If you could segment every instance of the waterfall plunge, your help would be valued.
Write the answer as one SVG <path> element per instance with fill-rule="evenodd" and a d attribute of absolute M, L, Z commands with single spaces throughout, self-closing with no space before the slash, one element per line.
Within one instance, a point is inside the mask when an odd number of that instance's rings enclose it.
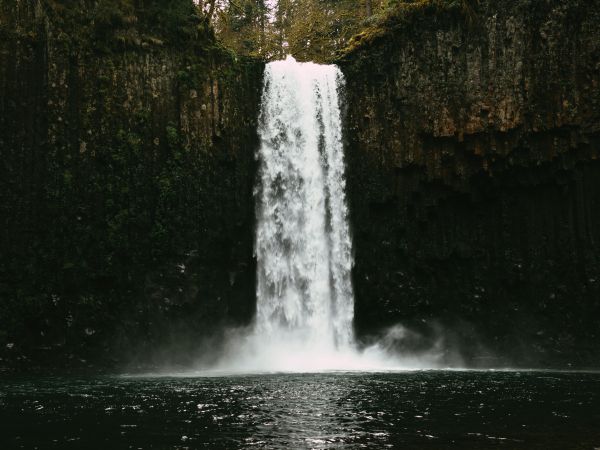
<path fill-rule="evenodd" d="M 259 171 L 255 195 L 257 206 L 257 225 L 255 247 L 257 262 L 257 315 L 251 331 L 237 331 L 230 340 L 228 352 L 214 369 L 241 372 L 402 369 L 423 367 L 422 361 L 394 358 L 379 343 L 360 352 L 355 347 L 353 333 L 354 300 L 351 280 L 352 248 L 345 194 L 344 162 L 339 94 L 343 84 L 342 72 L 335 66 L 300 63 L 290 56 L 286 60 L 269 63 L 265 72 L 259 132 L 261 143 L 257 156 Z M 404 332 L 398 328 L 393 333 Z"/>
<path fill-rule="evenodd" d="M 337 67 L 296 62 L 291 56 L 286 60 L 267 65 L 260 123 L 259 180 L 257 191 L 257 227 L 255 248 L 258 265 L 257 274 L 257 333 L 278 340 L 292 338 L 300 340 L 312 353 L 348 349 L 352 342 L 353 293 L 350 275 L 352 264 L 352 249 L 346 208 L 343 152 L 338 89 L 343 76 Z"/>

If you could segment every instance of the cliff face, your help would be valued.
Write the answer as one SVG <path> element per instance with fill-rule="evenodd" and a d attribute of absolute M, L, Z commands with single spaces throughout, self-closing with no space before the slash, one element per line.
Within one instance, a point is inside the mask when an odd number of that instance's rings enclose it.
<path fill-rule="evenodd" d="M 253 206 L 254 153 L 263 64 L 253 60 L 239 60 L 218 46 L 201 24 L 192 24 L 193 36 L 146 35 L 137 31 L 136 16 L 118 20 L 134 24 L 107 37 L 94 20 L 83 23 L 94 1 L 60 9 L 60 2 L 35 1 L 4 4 L 0 44 L 0 218 L 0 343 L 4 359 L 53 355 L 129 357 L 168 347 L 173 340 L 184 353 L 186 338 L 193 350 L 197 339 L 225 323 L 242 323 L 250 318 L 254 309 Z M 72 14 L 67 24 L 60 15 Z"/>
<path fill-rule="evenodd" d="M 569 363 L 575 365 L 600 364 L 600 329 L 597 321 L 600 311 L 600 31 L 600 3 L 596 1 L 515 0 L 481 1 L 475 16 L 424 6 L 393 20 L 369 42 L 368 36 L 340 61 L 346 77 L 348 113 L 346 119 L 348 181 L 355 245 L 356 326 L 363 334 L 385 324 L 403 323 L 431 335 L 441 329 L 450 342 L 462 347 L 471 362 L 536 364 Z M 501 362 L 491 356 L 509 357 Z"/>
<path fill-rule="evenodd" d="M 598 365 L 600 296 L 600 2 L 569 0 L 481 0 L 474 15 L 457 7 L 443 10 L 421 1 L 387 22 L 371 39 L 369 33 L 340 62 L 347 79 L 346 116 L 348 187 L 355 246 L 356 327 L 361 336 L 399 322 L 434 339 L 441 333 L 449 346 L 460 346 L 468 362 L 485 365 L 497 363 Z M 1 360 L 69 358 L 131 359 L 157 353 L 163 363 L 175 348 L 193 359 L 199 338 L 251 318 L 254 308 L 253 207 L 254 156 L 263 64 L 236 58 L 218 46 L 203 24 L 163 20 L 160 33 L 133 9 L 113 15 L 115 2 L 0 1 L 0 356 Z"/>

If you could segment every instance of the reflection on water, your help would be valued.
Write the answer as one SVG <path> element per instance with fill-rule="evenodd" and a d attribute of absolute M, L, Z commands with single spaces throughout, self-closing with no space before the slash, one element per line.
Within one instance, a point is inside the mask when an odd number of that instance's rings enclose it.
<path fill-rule="evenodd" d="M 584 373 L 519 372 L 437 372 L 423 372 L 376 374 L 354 373 L 255 375 L 251 376 L 199 378 L 136 378 L 103 377 L 84 379 L 0 379 L 0 448 L 210 448 L 409 448 L 541 448 L 600 448 L 600 374 Z"/>

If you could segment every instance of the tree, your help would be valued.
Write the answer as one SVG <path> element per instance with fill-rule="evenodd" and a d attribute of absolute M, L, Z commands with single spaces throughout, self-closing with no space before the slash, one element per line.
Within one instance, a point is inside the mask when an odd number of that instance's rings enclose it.
<path fill-rule="evenodd" d="M 217 4 L 217 0 L 196 0 L 193 2 L 197 4 L 198 9 L 209 25 L 212 21 L 216 10 Z"/>
<path fill-rule="evenodd" d="M 214 24 L 215 27 L 222 40 L 229 46 L 240 53 L 261 56 L 266 56 L 269 52 L 269 39 L 272 34 L 267 30 L 269 22 L 270 9 L 265 0 L 230 0 L 219 5 Z"/>
<path fill-rule="evenodd" d="M 365 27 L 364 20 L 375 13 L 375 9 L 393 0 L 366 0 L 364 4 L 355 0 L 278 0 L 275 4 L 261 0 L 217 0 L 217 12 L 214 25 L 222 40 L 229 46 L 241 53 L 260 56 L 266 59 L 280 59 L 289 53 L 302 60 L 327 61 L 334 57 L 337 51 L 345 46 L 352 36 L 360 32 Z"/>

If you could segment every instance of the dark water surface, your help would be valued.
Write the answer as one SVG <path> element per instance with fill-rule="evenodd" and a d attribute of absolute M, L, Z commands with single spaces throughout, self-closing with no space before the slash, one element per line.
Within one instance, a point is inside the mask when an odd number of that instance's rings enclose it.
<path fill-rule="evenodd" d="M 600 449 L 600 374 L 541 372 L 464 372 L 426 371 L 420 372 L 375 374 L 369 373 L 282 374 L 203 378 L 134 378 L 112 377 L 80 378 L 0 378 L 0 448 L 224 448 L 372 448 L 441 449 L 445 448 Z"/>

